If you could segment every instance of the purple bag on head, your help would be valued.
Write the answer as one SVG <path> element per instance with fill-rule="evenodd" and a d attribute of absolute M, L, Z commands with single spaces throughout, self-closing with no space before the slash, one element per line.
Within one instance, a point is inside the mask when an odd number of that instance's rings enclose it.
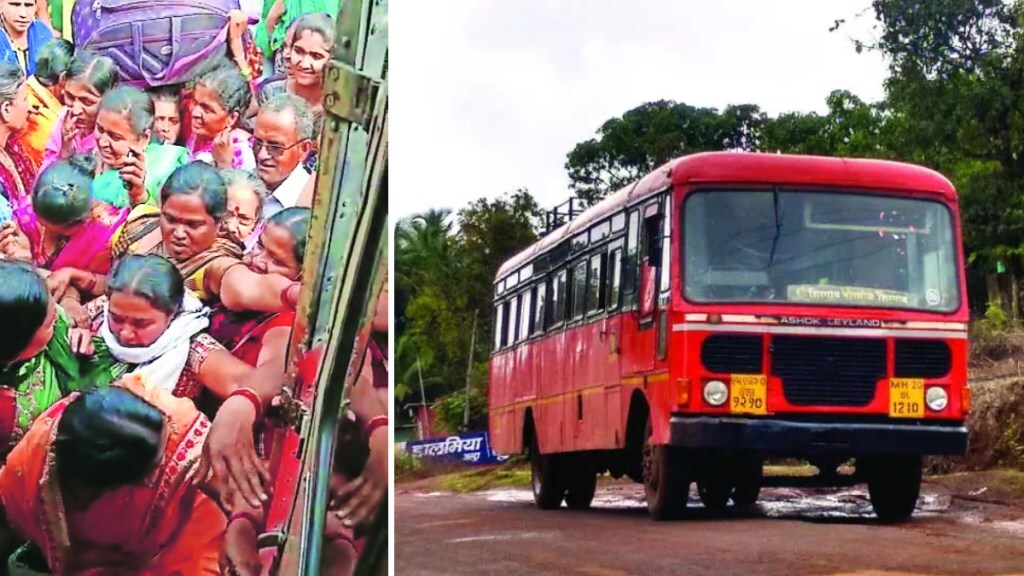
<path fill-rule="evenodd" d="M 227 37 L 230 11 L 239 9 L 239 0 L 78 0 L 73 7 L 72 18 L 74 41 L 77 49 L 103 54 L 114 60 L 125 82 L 141 88 L 146 88 L 187 82 L 224 61 L 227 55 Z"/>

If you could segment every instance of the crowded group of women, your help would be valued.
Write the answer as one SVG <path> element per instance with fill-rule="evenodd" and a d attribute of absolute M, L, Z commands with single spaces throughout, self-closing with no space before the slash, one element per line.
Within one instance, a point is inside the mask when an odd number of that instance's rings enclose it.
<path fill-rule="evenodd" d="M 274 425 L 268 417 L 286 379 L 286 355 L 300 291 L 317 162 L 316 144 L 322 111 L 323 73 L 334 43 L 333 19 L 324 12 L 293 16 L 280 51 L 278 74 L 259 72 L 265 57 L 242 37 L 245 15 L 234 15 L 229 56 L 184 85 L 145 90 L 122 84 L 111 58 L 78 50 L 39 19 L 33 0 L 0 0 L 0 321 L 6 333 L 0 343 L 0 550 L 10 552 L 9 573 L 198 575 L 262 573 L 257 538 L 263 529 L 273 483 L 266 457 Z M 349 394 L 357 441 L 370 455 L 357 467 L 338 465 L 325 534 L 324 573 L 349 574 L 358 556 L 360 528 L 372 520 L 386 485 L 386 377 L 383 341 L 376 339 Z M 373 327 L 377 335 L 387 331 L 386 291 L 379 300 Z"/>

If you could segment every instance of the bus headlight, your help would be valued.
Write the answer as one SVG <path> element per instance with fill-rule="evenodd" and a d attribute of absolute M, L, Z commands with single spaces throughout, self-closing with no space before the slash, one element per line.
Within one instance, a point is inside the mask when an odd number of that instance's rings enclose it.
<path fill-rule="evenodd" d="M 927 389 L 925 397 L 925 402 L 929 409 L 938 412 L 944 410 L 948 404 L 948 394 L 942 387 L 936 386 L 932 386 Z"/>
<path fill-rule="evenodd" d="M 717 407 L 722 405 L 728 400 L 728 388 L 724 382 L 716 380 L 712 380 L 705 384 L 703 390 L 703 398 L 709 405 Z"/>

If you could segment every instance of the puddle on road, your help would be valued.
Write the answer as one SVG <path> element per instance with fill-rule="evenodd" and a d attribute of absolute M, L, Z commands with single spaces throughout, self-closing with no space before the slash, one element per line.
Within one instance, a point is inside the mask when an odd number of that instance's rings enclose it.
<path fill-rule="evenodd" d="M 873 519 L 874 515 L 866 489 L 860 488 L 830 490 L 822 489 L 810 491 L 797 489 L 764 489 L 754 516 L 778 518 L 824 519 Z M 613 490 L 601 489 L 595 496 L 592 507 L 596 509 L 645 509 L 645 503 L 642 490 Z M 934 516 L 949 509 L 951 500 L 948 494 L 925 492 L 919 501 L 915 516 L 920 517 Z M 518 489 L 484 491 L 481 496 L 492 502 L 533 504 L 533 497 L 531 491 Z M 691 491 L 689 506 L 697 510 L 701 505 L 695 491 Z"/>
<path fill-rule="evenodd" d="M 871 507 L 869 496 L 866 488 L 837 489 L 833 491 L 817 490 L 810 492 L 793 489 L 781 489 L 765 490 L 763 498 L 759 500 L 759 506 L 765 516 L 781 518 L 828 519 L 873 519 L 875 515 Z M 951 500 L 948 494 L 932 493 L 921 494 L 914 517 L 934 516 L 949 509 Z"/>
<path fill-rule="evenodd" d="M 962 523 L 974 526 L 983 527 L 999 531 L 1008 533 L 1014 536 L 1024 536 L 1024 520 L 1010 520 L 990 521 L 984 517 L 982 513 L 974 513 L 961 516 L 958 520 Z"/>
<path fill-rule="evenodd" d="M 622 495 L 600 491 L 595 496 L 591 508 L 604 509 L 622 509 L 645 508 L 645 503 L 642 494 L 638 496 Z M 533 496 L 531 491 L 521 490 L 494 490 L 481 493 L 486 499 L 493 502 L 514 503 L 533 503 Z"/>

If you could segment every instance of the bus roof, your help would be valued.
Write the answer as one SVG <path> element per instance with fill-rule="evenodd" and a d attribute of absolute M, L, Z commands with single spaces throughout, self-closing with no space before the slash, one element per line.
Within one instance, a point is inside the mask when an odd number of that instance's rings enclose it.
<path fill-rule="evenodd" d="M 671 161 L 653 171 L 637 182 L 625 186 L 505 262 L 496 275 L 496 282 L 567 239 L 625 207 L 630 206 L 671 186 L 694 184 L 729 185 L 769 184 L 811 186 L 816 185 L 864 190 L 885 190 L 910 192 L 931 196 L 948 201 L 956 201 L 956 192 L 951 182 L 936 171 L 916 165 L 880 160 L 738 152 L 709 152 L 686 156 Z"/>

